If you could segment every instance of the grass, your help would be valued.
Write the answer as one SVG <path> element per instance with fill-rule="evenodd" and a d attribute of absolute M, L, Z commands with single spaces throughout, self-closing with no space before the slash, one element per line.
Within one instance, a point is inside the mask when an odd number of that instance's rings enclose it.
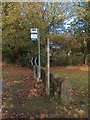
<path fill-rule="evenodd" d="M 27 113 L 28 113 L 33 116 L 42 114 L 42 113 L 50 115 L 51 113 L 53 117 L 54 114 L 55 116 L 56 111 L 59 110 L 63 110 L 63 105 L 57 100 L 52 99 L 51 97 L 46 96 L 41 99 L 39 97 L 38 99 L 34 97 L 31 99 L 26 100 L 24 101 L 23 99 L 23 103 L 21 102 L 19 101 L 21 100 L 17 100 L 11 99 L 13 100 L 9 99 L 11 100 L 7 102 L 9 102 L 9 106 L 13 105 L 14 106 L 14 110 L 13 111 L 17 114 L 19 114 L 19 117 L 22 112 L 23 114 L 23 119 L 26 115 L 26 118 L 28 116 Z"/>
<path fill-rule="evenodd" d="M 50 101 L 50 98 L 49 100 L 46 96 L 45 98 L 39 99 L 32 98 L 32 100 L 28 100 L 26 104 L 24 105 L 28 106 L 25 108 L 29 108 L 27 107 L 30 106 L 34 109 L 41 110 L 52 110 L 50 111 L 55 110 L 56 104 L 55 103 L 57 102 L 53 101 Z"/>
<path fill-rule="evenodd" d="M 54 70 L 53 68 L 52 72 L 57 74 L 63 77 L 65 77 L 71 82 L 73 87 L 77 87 L 81 89 L 82 88 L 84 88 L 84 91 L 87 91 L 88 89 L 88 72 L 86 71 L 84 71 L 76 69 L 71 69 L 63 68 L 59 68 Z"/>

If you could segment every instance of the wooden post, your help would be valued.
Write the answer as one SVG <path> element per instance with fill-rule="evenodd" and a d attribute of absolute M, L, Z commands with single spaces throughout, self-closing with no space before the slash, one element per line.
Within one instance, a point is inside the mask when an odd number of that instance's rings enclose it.
<path fill-rule="evenodd" d="M 49 95 L 50 95 L 50 44 L 49 46 L 50 42 L 49 38 L 47 38 L 47 75 L 46 88 L 46 94 Z"/>

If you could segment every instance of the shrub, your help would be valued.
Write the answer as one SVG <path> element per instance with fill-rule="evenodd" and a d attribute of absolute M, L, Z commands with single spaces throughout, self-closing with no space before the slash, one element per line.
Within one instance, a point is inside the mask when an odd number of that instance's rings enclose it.
<path fill-rule="evenodd" d="M 65 57 L 61 56 L 56 59 L 52 59 L 51 62 L 51 66 L 61 66 L 74 65 L 83 64 L 83 55 L 79 56 L 81 55 L 72 55 L 68 56 L 63 56 Z"/>

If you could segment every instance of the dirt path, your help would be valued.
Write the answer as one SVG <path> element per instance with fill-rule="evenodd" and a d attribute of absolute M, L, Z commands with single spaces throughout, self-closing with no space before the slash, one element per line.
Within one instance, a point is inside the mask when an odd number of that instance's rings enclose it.
<path fill-rule="evenodd" d="M 7 64 L 3 63 L 2 66 L 2 74 L 3 82 L 1 83 L 4 83 L 2 87 L 3 89 L 2 94 L 3 92 L 2 96 L 3 102 L 3 118 L 6 118 L 10 116 L 8 115 L 12 116 L 12 114 L 15 114 L 11 112 L 15 111 L 13 106 L 13 110 L 12 107 L 12 106 L 14 103 L 12 105 L 12 102 L 14 102 L 14 100 L 18 100 L 17 104 L 22 103 L 23 100 L 24 102 L 25 97 L 27 97 L 30 91 L 29 90 L 30 87 L 32 83 L 31 81 L 33 80 L 33 76 L 32 76 L 33 74 L 31 69 L 26 67 L 23 67 L 11 64 Z M 17 108 L 18 107 L 14 108 L 17 109 Z M 4 110 L 7 109 L 7 111 Z M 13 100 L 8 100 L 11 99 Z M 15 105 L 16 107 L 16 104 Z"/>
<path fill-rule="evenodd" d="M 43 93 L 45 90 L 45 88 L 43 84 L 41 82 L 38 86 L 36 90 L 35 86 L 37 82 L 37 81 L 33 79 L 33 73 L 31 69 L 32 68 L 23 67 L 11 64 L 4 64 L 2 65 L 2 69 L 3 87 L 4 87 L 2 92 L 3 94 L 2 93 L 3 107 L 2 105 L 3 111 L 3 118 L 12 117 L 22 116 L 24 117 L 29 115 L 26 113 L 30 112 L 30 114 L 33 110 L 27 107 L 26 109 L 24 105 L 26 102 L 27 104 L 28 99 L 29 99 L 34 95 L 35 97 L 35 95 L 39 97 L 41 97 Z M 41 86 L 41 90 L 40 88 Z M 22 114 L 24 115 L 21 115 Z"/>

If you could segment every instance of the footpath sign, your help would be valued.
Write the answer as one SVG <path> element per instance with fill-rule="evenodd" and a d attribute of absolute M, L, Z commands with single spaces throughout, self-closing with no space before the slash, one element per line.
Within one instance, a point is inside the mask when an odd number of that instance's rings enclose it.
<path fill-rule="evenodd" d="M 50 48 L 53 49 L 62 49 L 64 47 L 61 45 L 50 45 Z"/>

